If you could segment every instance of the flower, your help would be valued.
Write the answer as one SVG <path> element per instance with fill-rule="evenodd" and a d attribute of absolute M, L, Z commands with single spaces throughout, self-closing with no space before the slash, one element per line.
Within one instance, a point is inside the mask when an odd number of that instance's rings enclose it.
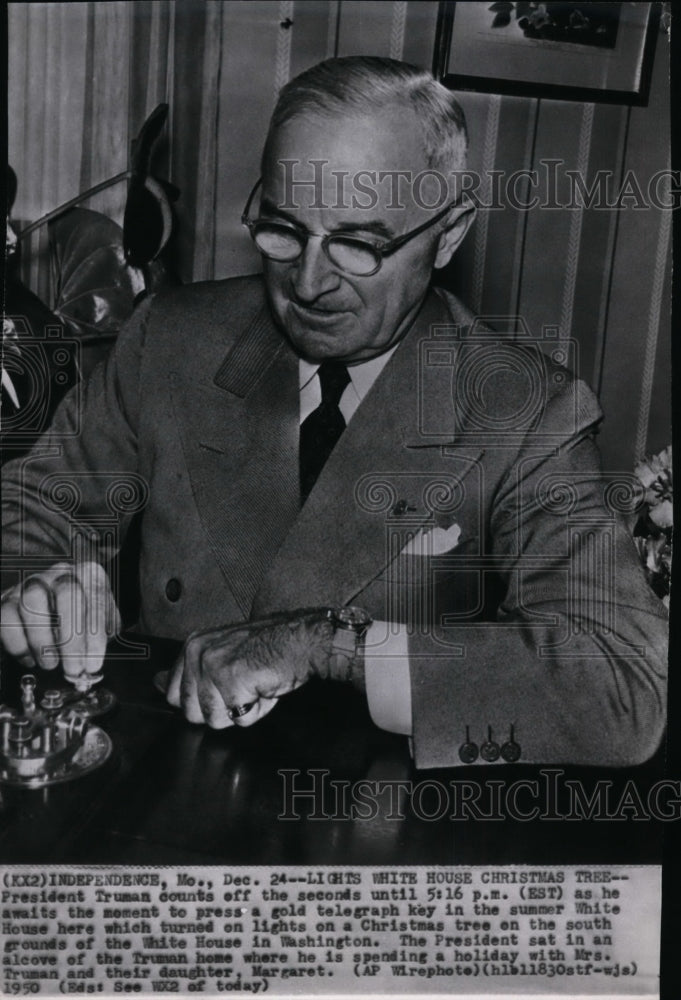
<path fill-rule="evenodd" d="M 673 523 L 673 514 L 672 503 L 673 495 L 672 472 L 672 449 L 670 445 L 657 455 L 650 458 L 646 458 L 635 467 L 635 473 L 645 489 L 645 502 L 648 507 L 648 514 L 653 523 L 662 529 L 671 528 Z"/>
<path fill-rule="evenodd" d="M 657 455 L 645 458 L 635 466 L 635 473 L 644 488 L 643 505 L 634 530 L 634 537 L 649 583 L 668 608 L 671 576 L 673 508 L 672 449 L 670 445 Z"/>
<path fill-rule="evenodd" d="M 663 529 L 672 528 L 673 524 L 673 509 L 671 500 L 664 500 L 656 506 L 651 507 L 649 515 L 654 524 Z"/>
<path fill-rule="evenodd" d="M 21 351 L 18 342 L 18 335 L 15 324 L 11 317 L 3 317 L 2 345 L 1 366 L 1 374 L 2 388 L 10 399 L 17 412 L 20 408 L 20 404 L 15 387 L 10 374 L 5 364 L 5 357 L 11 355 L 21 356 Z"/>
<path fill-rule="evenodd" d="M 6 225 L 6 258 L 12 257 L 16 254 L 18 242 L 18 238 L 8 218 Z"/>

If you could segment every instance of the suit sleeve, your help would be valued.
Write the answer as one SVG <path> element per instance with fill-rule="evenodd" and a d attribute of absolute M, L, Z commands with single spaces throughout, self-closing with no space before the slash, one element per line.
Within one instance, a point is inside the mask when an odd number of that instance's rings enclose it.
<path fill-rule="evenodd" d="M 60 559 L 89 558 L 105 564 L 115 553 L 138 502 L 142 502 L 146 484 L 138 472 L 137 428 L 138 424 L 140 366 L 150 299 L 141 304 L 123 329 L 108 360 L 96 368 L 88 382 L 71 390 L 57 409 L 51 425 L 27 455 L 8 462 L 3 469 L 3 589 L 16 583 L 23 571 L 28 572 L 49 566 Z"/>
<path fill-rule="evenodd" d="M 429 634 L 409 637 L 415 757 L 418 768 L 462 764 L 458 751 L 467 734 L 479 747 L 490 737 L 500 747 L 512 736 L 520 748 L 520 762 L 618 766 L 640 763 L 655 753 L 663 734 L 666 700 L 667 618 L 664 607 L 648 587 L 631 538 L 618 511 L 617 491 L 609 491 L 593 438 L 599 411 L 594 396 L 581 382 L 548 400 L 541 429 L 555 431 L 553 447 L 537 446 L 537 437 L 528 434 L 491 498 L 489 516 L 489 549 L 503 596 L 493 623 L 457 624 L 455 610 L 449 625 L 435 624 Z"/>

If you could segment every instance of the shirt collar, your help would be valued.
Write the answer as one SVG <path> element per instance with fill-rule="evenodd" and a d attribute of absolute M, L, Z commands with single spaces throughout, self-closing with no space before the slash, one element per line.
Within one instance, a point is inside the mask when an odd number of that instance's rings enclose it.
<path fill-rule="evenodd" d="M 355 365 L 348 365 L 347 370 L 354 388 L 360 401 L 365 397 L 398 346 L 396 343 L 392 348 L 380 355 Z M 299 359 L 299 387 L 301 391 L 308 385 L 318 371 L 319 365 L 308 362 L 303 359 Z"/>

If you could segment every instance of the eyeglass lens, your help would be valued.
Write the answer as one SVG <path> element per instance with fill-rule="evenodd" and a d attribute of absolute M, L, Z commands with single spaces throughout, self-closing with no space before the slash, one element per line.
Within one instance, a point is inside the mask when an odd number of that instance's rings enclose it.
<path fill-rule="evenodd" d="M 254 228 L 253 237 L 257 247 L 264 255 L 276 261 L 285 262 L 294 260 L 302 253 L 307 241 L 302 235 L 287 227 L 275 223 L 267 224 L 260 223 Z M 331 261 L 341 269 L 358 275 L 373 273 L 380 263 L 380 256 L 374 249 L 358 240 L 352 240 L 341 236 L 328 238 L 325 243 L 326 252 Z"/>

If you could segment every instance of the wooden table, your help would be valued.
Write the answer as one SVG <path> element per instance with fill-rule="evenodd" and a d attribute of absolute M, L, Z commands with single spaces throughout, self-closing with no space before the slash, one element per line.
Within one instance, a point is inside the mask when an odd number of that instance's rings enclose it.
<path fill-rule="evenodd" d="M 73 782 L 33 791 L 0 787 L 0 861 L 4 863 L 191 864 L 347 865 L 360 864 L 482 864 L 659 863 L 664 823 L 652 820 L 592 821 L 494 819 L 428 820 L 388 793 L 378 798 L 378 814 L 372 819 L 346 818 L 334 806 L 333 782 L 409 782 L 474 783 L 536 781 L 547 784 L 540 768 L 525 765 L 473 766 L 426 772 L 414 770 L 405 738 L 382 732 L 372 724 L 362 697 L 344 685 L 312 683 L 283 699 L 270 715 L 251 728 L 214 731 L 185 722 L 179 711 L 170 708 L 151 683 L 155 671 L 169 668 L 178 650 L 177 643 L 148 639 L 148 655 L 142 659 L 114 646 L 105 666 L 105 685 L 116 694 L 120 704 L 99 723 L 113 738 L 113 755 L 100 769 Z M 580 780 L 587 794 L 592 794 L 598 781 L 608 780 L 613 802 L 632 778 L 643 801 L 662 773 L 661 752 L 650 763 L 627 771 L 566 767 L 559 781 Z M 312 803 L 300 800 L 292 806 L 299 818 L 283 819 L 285 782 L 281 770 L 299 771 L 298 781 L 309 786 L 314 777 L 329 791 L 324 805 L 317 798 L 317 812 L 328 811 L 330 819 L 306 816 Z M 17 702 L 19 668 L 6 661 L 3 667 L 4 702 Z M 39 689 L 55 686 L 55 675 L 37 671 Z M 422 813 L 438 809 L 432 794 L 423 797 Z"/>

